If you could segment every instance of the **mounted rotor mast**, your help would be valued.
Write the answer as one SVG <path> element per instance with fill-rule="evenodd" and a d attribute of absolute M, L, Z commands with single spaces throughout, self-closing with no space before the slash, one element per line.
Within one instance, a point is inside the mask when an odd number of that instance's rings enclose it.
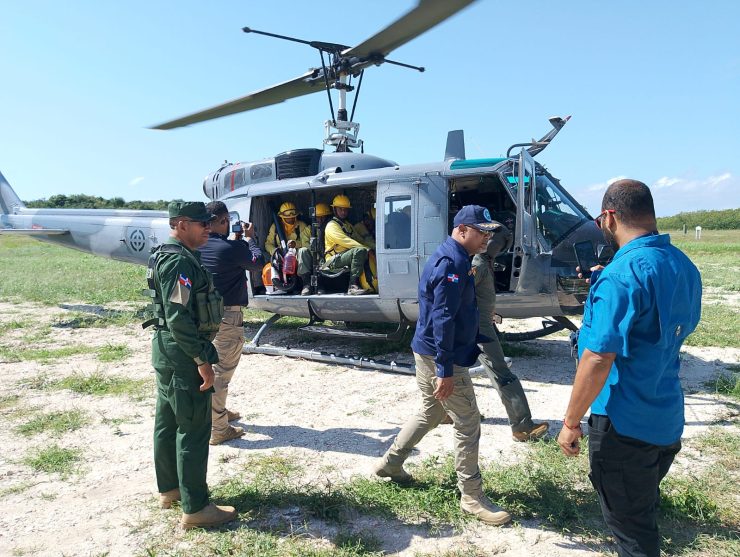
<path fill-rule="evenodd" d="M 325 122 L 324 144 L 333 146 L 337 152 L 344 152 L 356 148 L 363 149 L 363 141 L 358 138 L 360 124 L 353 121 L 365 68 L 387 63 L 423 72 L 425 68 L 387 59 L 389 53 L 471 4 L 475 0 L 419 0 L 416 7 L 381 31 L 355 47 L 350 47 L 336 43 L 305 40 L 244 27 L 244 33 L 254 33 L 308 45 L 318 50 L 321 57 L 321 67 L 311 69 L 303 75 L 293 79 L 193 114 L 157 125 L 152 128 L 167 130 L 279 103 L 289 99 L 326 89 L 332 118 Z M 351 113 L 348 119 L 347 110 L 347 93 L 355 90 L 351 82 L 353 78 L 359 78 Z M 335 113 L 330 89 L 338 91 L 338 105 Z M 328 54 L 328 65 L 323 54 Z"/>

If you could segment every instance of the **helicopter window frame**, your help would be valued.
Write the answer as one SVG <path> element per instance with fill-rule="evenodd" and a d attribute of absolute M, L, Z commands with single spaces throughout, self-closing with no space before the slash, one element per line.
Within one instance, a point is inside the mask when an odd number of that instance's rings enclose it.
<path fill-rule="evenodd" d="M 384 230 L 383 245 L 385 250 L 394 251 L 408 251 L 412 249 L 413 200 L 412 194 L 394 194 L 383 197 L 383 222 Z M 407 206 L 409 209 L 409 215 L 404 211 Z M 393 241 L 393 244 L 389 243 L 389 239 Z"/>

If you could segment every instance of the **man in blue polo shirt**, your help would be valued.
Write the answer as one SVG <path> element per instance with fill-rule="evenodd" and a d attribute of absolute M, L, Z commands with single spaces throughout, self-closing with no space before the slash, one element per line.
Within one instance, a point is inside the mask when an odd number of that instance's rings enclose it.
<path fill-rule="evenodd" d="M 684 422 L 684 403 L 679 377 L 679 353 L 683 342 L 699 323 L 701 304 L 701 279 L 698 271 L 685 254 L 670 244 L 670 236 L 658 234 L 652 196 L 646 184 L 633 180 L 619 180 L 607 188 L 602 203 L 602 212 L 596 219 L 606 238 L 618 250 L 609 266 L 593 273 L 579 338 L 579 360 L 572 393 L 558 442 L 566 455 L 577 455 L 582 434 L 580 423 L 590 404 L 589 443 L 590 478 L 598 494 L 603 515 L 617 542 L 619 556 L 660 556 L 660 540 L 657 524 L 659 485 L 680 449 Z"/>
<path fill-rule="evenodd" d="M 488 241 L 496 224 L 492 221 L 488 210 L 480 206 L 465 206 L 455 215 L 453 232 L 427 261 L 421 276 L 418 292 L 419 300 L 419 317 L 411 346 L 415 357 L 417 383 L 422 395 L 422 407 L 404 426 L 385 455 L 375 466 L 376 475 L 401 483 L 408 483 L 412 478 L 402 465 L 413 449 L 429 431 L 437 427 L 447 414 L 452 418 L 455 435 L 455 463 L 461 499 L 460 508 L 488 524 L 500 525 L 510 521 L 510 514 L 494 506 L 483 493 L 478 458 L 480 431 L 480 415 L 468 369 L 480 355 L 478 332 L 479 321 L 470 256 L 486 250 Z"/>

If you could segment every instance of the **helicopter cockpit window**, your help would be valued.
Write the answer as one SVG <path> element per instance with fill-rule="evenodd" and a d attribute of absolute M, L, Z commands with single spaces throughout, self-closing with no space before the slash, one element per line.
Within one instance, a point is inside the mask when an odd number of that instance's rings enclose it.
<path fill-rule="evenodd" d="M 589 219 L 567 195 L 545 174 L 538 173 L 536 177 L 536 208 L 537 226 L 541 235 L 549 244 L 548 249 L 556 245 L 575 228 Z"/>
<path fill-rule="evenodd" d="M 245 185 L 245 168 L 240 168 L 226 174 L 224 177 L 224 183 L 225 191 L 232 191 Z"/>
<path fill-rule="evenodd" d="M 411 247 L 411 196 L 393 196 L 385 198 L 384 209 L 384 241 L 386 249 L 407 249 Z"/>

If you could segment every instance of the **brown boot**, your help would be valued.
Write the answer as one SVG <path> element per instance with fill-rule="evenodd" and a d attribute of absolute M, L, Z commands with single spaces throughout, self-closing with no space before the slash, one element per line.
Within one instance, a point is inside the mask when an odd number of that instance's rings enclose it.
<path fill-rule="evenodd" d="M 183 513 L 181 521 L 181 524 L 184 529 L 188 529 L 214 526 L 231 521 L 236 518 L 237 513 L 233 506 L 218 506 L 213 503 L 209 503 L 206 507 L 195 513 L 189 514 Z"/>
<path fill-rule="evenodd" d="M 242 437 L 245 433 L 245 430 L 241 427 L 229 426 L 226 430 L 222 432 L 218 432 L 212 431 L 211 436 L 209 443 L 211 445 L 218 445 L 227 441 L 235 439 Z"/>
<path fill-rule="evenodd" d="M 412 475 L 405 471 L 402 466 L 395 468 L 388 465 L 383 457 L 375 463 L 373 470 L 375 475 L 382 478 L 388 478 L 395 483 L 402 484 L 410 483 L 413 479 Z"/>
<path fill-rule="evenodd" d="M 227 420 L 228 422 L 232 422 L 238 420 L 242 417 L 240 413 L 236 411 L 227 410 Z"/>
<path fill-rule="evenodd" d="M 512 434 L 513 440 L 519 442 L 534 441 L 543 438 L 547 434 L 549 427 L 549 422 L 543 422 L 541 423 L 536 423 L 528 430 L 517 432 L 513 432 Z"/>
<path fill-rule="evenodd" d="M 487 524 L 497 526 L 505 524 L 511 520 L 510 514 L 502 509 L 496 506 L 482 494 L 478 496 L 463 495 L 460 502 L 460 507 L 463 512 L 475 515 L 477 519 Z"/>
<path fill-rule="evenodd" d="M 163 509 L 170 509 L 173 502 L 181 500 L 180 488 L 175 488 L 166 492 L 160 493 L 160 507 Z"/>

